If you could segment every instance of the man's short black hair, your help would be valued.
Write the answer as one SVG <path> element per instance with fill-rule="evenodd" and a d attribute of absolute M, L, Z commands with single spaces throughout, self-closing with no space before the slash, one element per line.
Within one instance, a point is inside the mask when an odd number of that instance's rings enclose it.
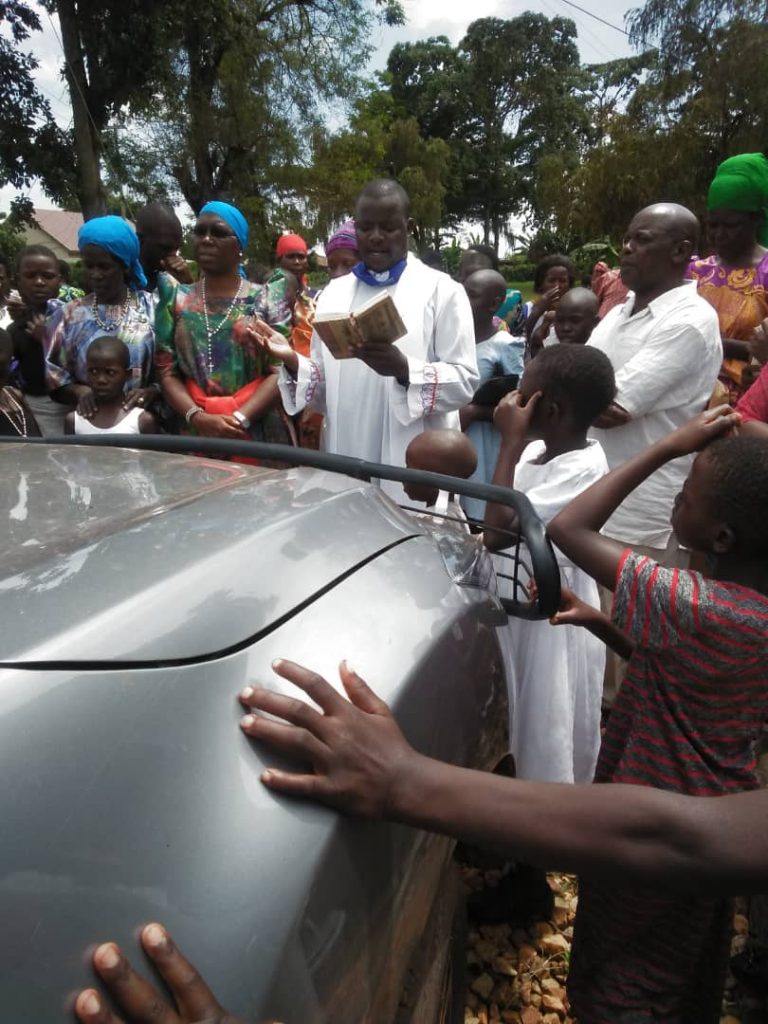
<path fill-rule="evenodd" d="M 383 198 L 394 195 L 402 204 L 406 219 L 410 217 L 411 203 L 409 195 L 400 183 L 393 179 L 379 178 L 368 182 L 362 189 L 357 198 L 357 203 L 363 198 Z"/>
<path fill-rule="evenodd" d="M 129 369 L 130 365 L 130 352 L 126 344 L 119 338 L 115 336 L 105 335 L 101 335 L 94 339 L 88 347 L 86 354 L 86 362 L 91 353 L 116 359 L 125 370 Z"/>
<path fill-rule="evenodd" d="M 713 470 L 712 491 L 710 495 L 717 513 L 734 531 L 738 547 L 742 550 L 750 550 L 759 555 L 768 554 L 768 532 L 765 525 L 768 520 L 768 441 L 761 438 L 742 436 L 720 439 L 713 443 L 705 450 Z"/>
<path fill-rule="evenodd" d="M 489 262 L 489 268 L 495 271 L 499 271 L 499 261 L 495 251 L 492 246 L 481 243 L 468 245 L 467 252 L 477 253 L 487 258 Z"/>
<path fill-rule="evenodd" d="M 590 346 L 566 344 L 557 344 L 543 349 L 528 366 L 536 373 L 537 384 L 548 399 L 556 402 L 570 413 L 578 427 L 588 427 L 614 400 L 616 393 L 615 373 L 609 358 L 600 350 Z"/>
<path fill-rule="evenodd" d="M 573 287 L 575 280 L 575 267 L 571 259 L 567 256 L 563 254 L 553 254 L 543 258 L 537 265 L 534 275 L 534 290 L 540 294 L 543 287 L 544 279 L 548 271 L 554 267 L 563 267 L 568 271 L 569 287 Z"/>

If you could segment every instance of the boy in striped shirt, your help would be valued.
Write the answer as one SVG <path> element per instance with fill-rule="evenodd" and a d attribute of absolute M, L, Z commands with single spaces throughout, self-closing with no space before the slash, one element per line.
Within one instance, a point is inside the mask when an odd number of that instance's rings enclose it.
<path fill-rule="evenodd" d="M 700 796 L 724 794 L 757 788 L 753 744 L 768 713 L 768 548 L 765 518 L 768 496 L 768 446 L 763 440 L 724 436 L 740 423 L 737 415 L 725 405 L 700 416 L 623 464 L 579 496 L 549 526 L 552 539 L 575 563 L 614 592 L 613 618 L 633 646 L 625 681 L 608 722 L 595 777 L 597 783 L 629 783 Z M 581 1024 L 709 1024 L 717 1021 L 728 946 L 729 909 L 725 901 L 705 895 L 677 897 L 650 887 L 604 883 L 593 878 L 581 887 L 568 984 L 572 1009 Z M 711 574 L 665 568 L 598 532 L 611 514 L 632 490 L 665 462 L 700 451 L 673 509 L 672 524 L 681 544 L 710 556 Z"/>

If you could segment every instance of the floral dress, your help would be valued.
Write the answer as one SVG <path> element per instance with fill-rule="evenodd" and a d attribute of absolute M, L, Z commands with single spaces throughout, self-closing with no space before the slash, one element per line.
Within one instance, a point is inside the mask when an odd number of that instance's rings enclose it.
<path fill-rule="evenodd" d="M 688 277 L 696 281 L 699 294 L 709 302 L 718 313 L 721 337 L 743 341 L 750 341 L 753 331 L 768 315 L 768 252 L 756 266 L 744 268 L 726 268 L 715 255 L 692 261 L 688 269 Z M 738 359 L 724 359 L 719 380 L 728 388 L 730 400 L 734 405 L 752 381 L 743 373 L 748 364 Z"/>
<path fill-rule="evenodd" d="M 196 385 L 205 396 L 215 398 L 233 396 L 271 373 L 273 362 L 246 332 L 250 320 L 257 316 L 285 334 L 291 313 L 284 300 L 284 290 L 243 281 L 240 295 L 234 303 L 228 298 L 208 298 L 207 303 L 209 327 L 213 329 L 209 344 L 200 284 L 185 285 L 166 277 L 159 281 L 155 324 L 156 342 L 155 363 L 159 377 L 176 376 L 189 387 Z M 275 408 L 250 426 L 251 439 L 276 443 L 290 443 L 290 432 L 280 411 Z M 195 434 L 194 426 L 180 421 L 177 425 L 179 432 Z"/>

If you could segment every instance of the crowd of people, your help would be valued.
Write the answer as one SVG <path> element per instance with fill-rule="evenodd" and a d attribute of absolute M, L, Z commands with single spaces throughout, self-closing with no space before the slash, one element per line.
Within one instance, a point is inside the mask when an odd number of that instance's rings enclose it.
<path fill-rule="evenodd" d="M 638 211 L 626 229 L 617 270 L 599 264 L 583 287 L 568 256 L 552 253 L 538 264 L 533 302 L 507 286 L 493 250 L 476 244 L 463 253 L 455 279 L 409 252 L 409 197 L 396 181 L 376 179 L 361 190 L 353 215 L 325 244 L 330 282 L 318 294 L 307 283 L 308 247 L 298 234 L 281 235 L 272 268 L 244 269 L 249 225 L 236 207 L 215 200 L 202 207 L 192 230 L 197 280 L 179 254 L 183 230 L 172 210 L 154 203 L 140 212 L 135 228 L 117 216 L 98 217 L 84 224 L 78 240 L 89 293 L 64 301 L 58 259 L 42 246 L 29 246 L 18 256 L 8 330 L 0 332 L 0 435 L 176 433 L 312 447 L 396 466 L 418 467 L 521 490 L 547 525 L 563 580 L 563 605 L 551 623 L 510 620 L 506 645 L 511 745 L 518 781 L 436 765 L 409 750 L 385 708 L 353 673 L 341 667 L 349 702 L 306 670 L 283 662 L 275 670 L 302 687 L 326 713 L 310 720 L 274 692 L 247 690 L 245 731 L 285 751 L 311 754 L 315 775 L 268 772 L 265 784 L 362 814 L 387 816 L 507 850 L 518 860 L 576 868 L 583 875 L 569 976 L 569 999 L 579 1024 L 651 1022 L 703 1024 L 716 1020 L 726 963 L 729 895 L 768 883 L 768 834 L 747 821 L 764 803 L 731 795 L 756 789 L 755 749 L 768 715 L 768 553 L 761 528 L 768 502 L 768 158 L 744 153 L 721 164 L 708 194 L 708 255 L 702 255 L 698 220 L 685 207 L 662 201 Z M 510 507 L 463 498 L 454 517 L 493 552 L 508 548 L 517 523 Z M 390 295 L 406 329 L 398 340 L 363 340 L 354 313 L 384 294 Z M 336 359 L 311 325 L 326 313 L 349 317 L 355 358 Z M 387 484 L 391 498 L 435 510 L 440 494 Z M 99 993 L 90 989 L 77 1003 L 81 1021 L 101 1021 Z M 716 823 L 720 814 L 745 844 L 740 854 L 724 849 Z M 685 798 L 723 796 L 718 812 Z M 546 835 L 533 817 L 562 819 Z M 504 905 L 503 883 L 493 898 Z"/>

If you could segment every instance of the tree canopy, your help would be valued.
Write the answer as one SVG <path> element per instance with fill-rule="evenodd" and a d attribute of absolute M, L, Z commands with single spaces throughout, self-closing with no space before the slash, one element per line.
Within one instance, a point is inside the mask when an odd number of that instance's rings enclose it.
<path fill-rule="evenodd" d="M 154 198 L 185 199 L 194 210 L 214 196 L 238 202 L 252 220 L 255 252 L 266 255 L 278 230 L 287 227 L 319 239 L 351 212 L 358 189 L 372 176 L 395 175 L 412 194 L 416 243 L 437 246 L 464 224 L 479 225 L 483 239 L 497 247 L 523 217 L 530 244 L 573 246 L 619 236 L 635 209 L 663 196 L 700 210 L 717 163 L 731 154 L 768 146 L 768 94 L 760 86 L 768 36 L 768 3 L 751 0 L 649 0 L 626 18 L 636 55 L 602 64 L 581 64 L 575 24 L 569 18 L 526 12 L 512 18 L 479 18 L 455 47 L 444 35 L 394 46 L 383 73 L 365 81 L 374 24 L 402 22 L 404 10 L 398 0 L 217 0 L 191 14 L 183 1 L 41 0 L 59 18 L 73 115 L 71 128 L 58 127 L 34 82 L 35 60 L 28 51 L 41 24 L 36 10 L 22 0 L 0 0 L 0 82 L 0 182 L 24 189 L 36 175 L 56 202 L 79 205 L 87 216 Z"/>

